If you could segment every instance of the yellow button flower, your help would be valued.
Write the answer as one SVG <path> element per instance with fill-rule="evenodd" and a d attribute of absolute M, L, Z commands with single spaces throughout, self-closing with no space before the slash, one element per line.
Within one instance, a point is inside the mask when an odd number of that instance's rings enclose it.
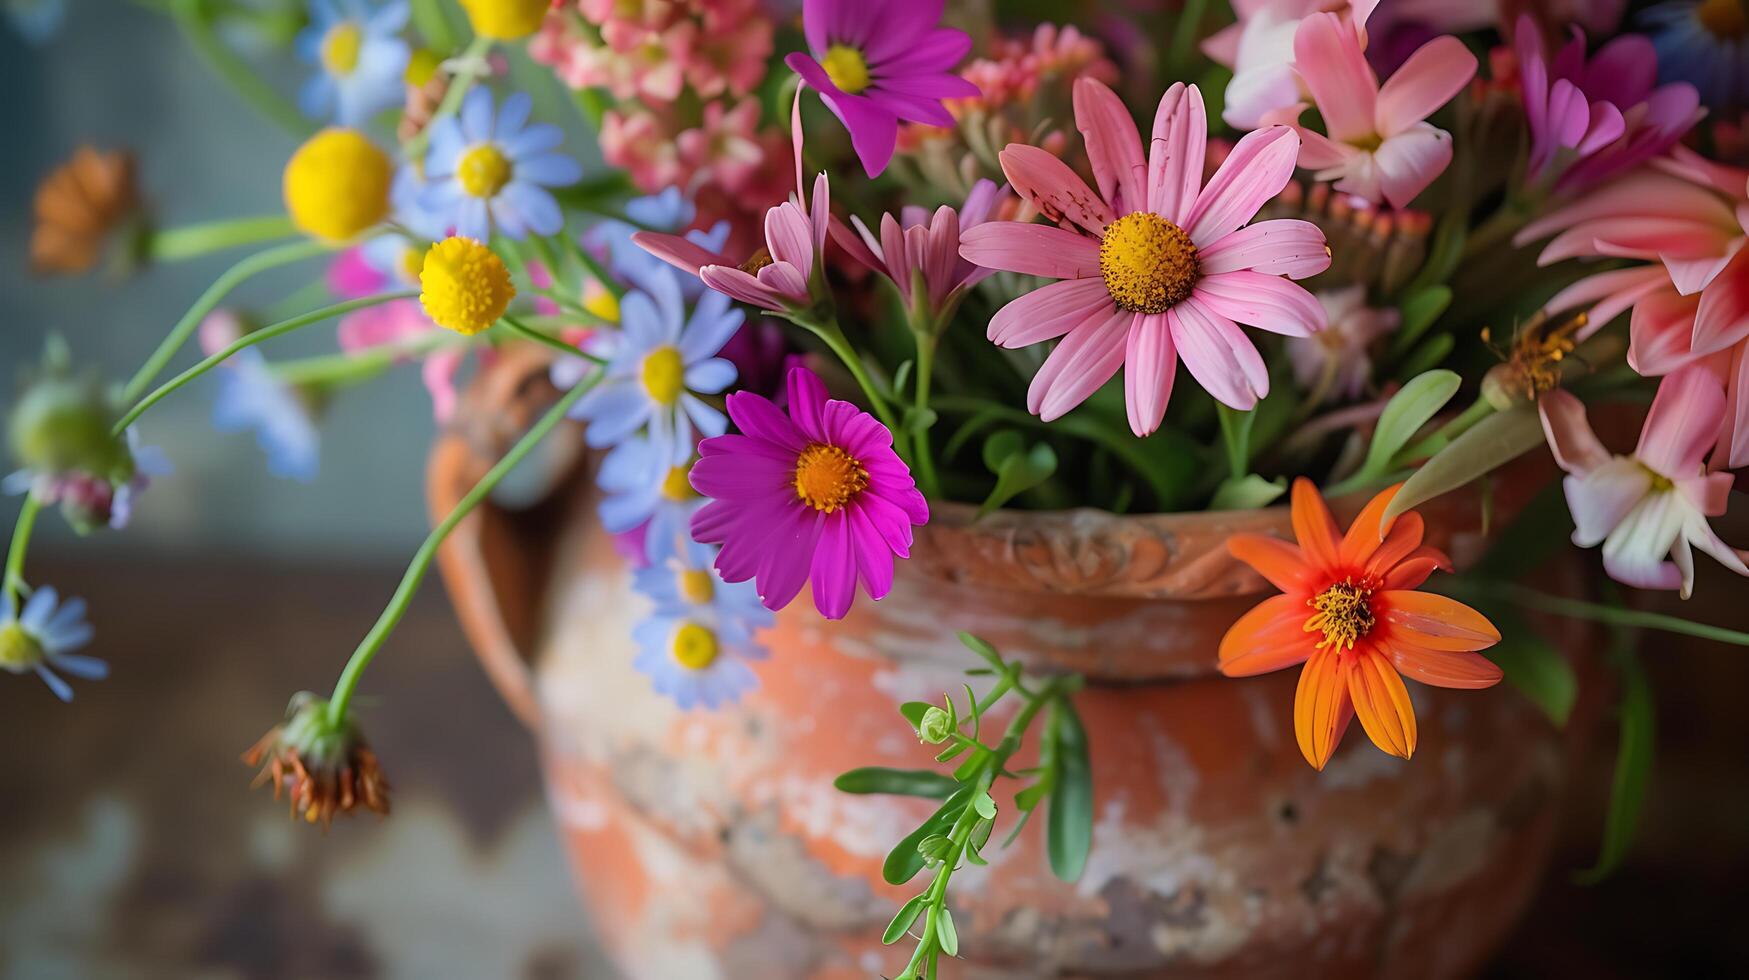
<path fill-rule="evenodd" d="M 283 172 L 283 191 L 286 208 L 295 226 L 313 237 L 331 241 L 348 240 L 387 217 L 393 166 L 388 156 L 357 130 L 330 127 L 314 136 L 295 152 Z"/>
<path fill-rule="evenodd" d="M 471 337 L 488 328 L 502 316 L 516 293 L 505 263 L 484 244 L 470 238 L 451 237 L 432 246 L 425 256 L 420 275 L 421 301 L 426 312 L 438 325 Z"/>
<path fill-rule="evenodd" d="M 509 41 L 529 36 L 538 30 L 551 6 L 550 0 L 460 0 L 475 33 L 496 40 Z"/>

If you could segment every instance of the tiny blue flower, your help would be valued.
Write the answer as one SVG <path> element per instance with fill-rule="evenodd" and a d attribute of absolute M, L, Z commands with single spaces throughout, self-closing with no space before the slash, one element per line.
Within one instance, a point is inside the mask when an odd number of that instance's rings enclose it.
<path fill-rule="evenodd" d="M 29 43 L 35 45 L 45 44 L 54 38 L 63 24 L 68 5 L 66 0 L 4 0 L 4 14 L 21 36 Z"/>
<path fill-rule="evenodd" d="M 1646 9 L 1639 17 L 1655 47 L 1660 82 L 1688 82 L 1697 88 L 1703 104 L 1716 110 L 1749 107 L 1749 33 L 1744 32 L 1746 11 L 1742 4 L 1702 0 L 1671 0 Z"/>
<path fill-rule="evenodd" d="M 584 437 L 592 448 L 614 447 L 643 428 L 659 453 L 675 467 L 689 460 L 699 438 L 724 434 L 727 422 L 723 414 L 697 396 L 720 394 L 735 381 L 735 364 L 716 355 L 741 325 L 743 317 L 723 294 L 710 292 L 701 297 L 688 320 L 677 273 L 672 269 L 647 277 L 642 289 L 628 292 L 621 302 L 621 331 L 600 338 L 608 360 L 603 381 L 577 404 L 572 416 L 590 422 Z"/>
<path fill-rule="evenodd" d="M 255 430 L 259 445 L 267 456 L 269 473 L 306 483 L 314 480 L 319 470 L 320 437 L 318 428 L 299 393 L 275 377 L 260 352 L 251 347 L 235 354 L 218 373 L 219 388 L 213 407 L 214 428 L 229 432 Z"/>
<path fill-rule="evenodd" d="M 605 453 L 596 481 L 605 493 L 598 510 L 604 529 L 613 534 L 628 532 L 646 523 L 650 524 L 646 540 L 660 543 L 662 555 L 673 549 L 666 543 L 685 536 L 692 515 L 705 501 L 688 483 L 689 466 L 685 463 L 676 464 L 648 438 L 635 434 Z M 652 561 L 659 556 L 654 543 L 650 548 Z"/>
<path fill-rule="evenodd" d="M 738 646 L 752 643 L 755 631 L 771 626 L 774 614 L 764 606 L 752 581 L 725 583 L 714 568 L 717 548 L 692 540 L 689 535 L 669 545 L 666 555 L 658 557 L 655 544 L 651 546 L 651 564 L 634 572 L 634 587 L 655 602 L 657 615 L 689 620 L 709 627 Z"/>
<path fill-rule="evenodd" d="M 62 701 L 72 701 L 73 691 L 57 670 L 81 679 L 100 680 L 108 675 L 108 665 L 100 659 L 71 653 L 90 641 L 94 630 L 85 619 L 86 603 L 77 597 L 60 604 L 55 588 L 43 585 L 31 593 L 21 612 L 13 588 L 0 588 L 0 668 L 15 674 L 35 672 Z"/>
<path fill-rule="evenodd" d="M 736 701 L 743 694 L 757 686 L 757 679 L 745 661 L 763 658 L 764 652 L 749 643 L 743 643 L 698 621 L 658 614 L 638 624 L 632 634 L 640 649 L 632 665 L 650 678 L 656 691 L 671 698 L 681 709 L 714 708 Z"/>
<path fill-rule="evenodd" d="M 331 118 L 341 126 L 360 127 L 378 112 L 400 105 L 404 97 L 404 77 L 410 58 L 410 46 L 398 35 L 408 21 L 410 8 L 406 0 L 396 0 L 374 10 L 363 0 L 310 0 L 310 25 L 296 39 L 298 55 L 317 66 L 317 73 L 306 83 L 300 94 L 300 110 L 314 118 Z"/>
<path fill-rule="evenodd" d="M 556 150 L 564 140 L 563 131 L 551 124 L 528 124 L 533 102 L 528 93 L 512 93 L 495 113 L 491 92 L 477 86 L 464 97 L 459 114 L 436 121 L 430 127 L 430 146 L 424 170 L 428 184 L 427 205 L 460 235 L 486 242 L 495 231 L 513 239 L 557 234 L 565 223 L 558 204 L 548 188 L 573 184 L 582 178 L 581 164 Z"/>

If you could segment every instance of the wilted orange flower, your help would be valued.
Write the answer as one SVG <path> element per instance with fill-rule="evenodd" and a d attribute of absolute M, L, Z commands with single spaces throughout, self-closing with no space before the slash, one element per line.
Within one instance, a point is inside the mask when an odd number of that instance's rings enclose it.
<path fill-rule="evenodd" d="M 1342 536 L 1313 483 L 1299 478 L 1292 487 L 1292 523 L 1298 545 L 1263 535 L 1241 534 L 1231 537 L 1228 549 L 1285 593 L 1265 600 L 1231 626 L 1219 647 L 1219 667 L 1227 676 L 1252 676 L 1304 663 L 1295 700 L 1295 731 L 1302 753 L 1314 768 L 1323 769 L 1356 714 L 1368 736 L 1382 751 L 1407 759 L 1417 742 L 1416 720 L 1401 674 L 1440 687 L 1481 689 L 1499 682 L 1501 670 L 1477 652 L 1499 641 L 1501 635 L 1481 613 L 1444 596 L 1414 590 L 1436 569 L 1452 570 L 1445 554 L 1422 543 L 1424 523 L 1414 511 L 1389 520 L 1383 515 L 1401 485 L 1377 494 Z"/>
<path fill-rule="evenodd" d="M 246 765 L 261 768 L 253 785 L 271 784 L 276 801 L 283 793 L 288 797 L 292 814 L 327 828 L 336 815 L 346 816 L 361 808 L 386 816 L 390 812 L 389 786 L 376 757 L 350 719 L 331 726 L 326 715 L 327 701 L 305 693 L 293 697 L 286 722 L 273 728 L 241 756 Z"/>
<path fill-rule="evenodd" d="M 100 260 L 112 232 L 137 209 L 138 199 L 133 156 L 125 151 L 101 152 L 84 145 L 70 159 L 50 173 L 38 187 L 34 202 L 35 220 L 29 247 L 32 270 L 39 274 L 76 274 L 88 271 Z"/>

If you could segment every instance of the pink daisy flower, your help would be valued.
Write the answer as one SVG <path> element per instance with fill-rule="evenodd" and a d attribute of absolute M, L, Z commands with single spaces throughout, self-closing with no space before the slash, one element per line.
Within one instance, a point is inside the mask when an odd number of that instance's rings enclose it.
<path fill-rule="evenodd" d="M 728 396 L 726 410 L 740 432 L 704 440 L 690 475 L 693 488 L 710 499 L 693 518 L 692 534 L 700 542 L 722 544 L 715 566 L 727 583 L 755 580 L 763 604 L 773 610 L 784 608 L 810 581 L 816 606 L 826 618 L 841 619 L 853 603 L 859 579 L 872 600 L 889 594 L 896 558 L 908 557 L 915 527 L 928 522 L 928 505 L 893 448 L 891 431 L 851 403 L 828 398 L 823 382 L 807 368 L 797 366 L 788 373 L 788 415 L 764 397 L 742 390 Z"/>
<path fill-rule="evenodd" d="M 645 250 L 681 270 L 698 276 L 707 286 L 736 300 L 773 313 L 792 313 L 808 309 L 815 304 L 816 269 L 823 266 L 822 253 L 829 233 L 830 197 L 828 177 L 823 172 L 816 177 L 811 202 L 795 197 L 768 210 L 765 222 L 766 246 L 744 263 L 712 251 L 682 236 L 646 231 L 637 232 L 631 239 Z"/>
<path fill-rule="evenodd" d="M 971 39 L 962 31 L 938 27 L 945 0 L 803 0 L 804 28 L 812 56 L 795 51 L 784 62 L 817 91 L 850 132 L 854 149 L 870 177 L 881 174 L 894 153 L 900 119 L 941 127 L 953 127 L 954 119 L 943 105 L 942 99 L 977 97 L 979 88 L 952 72 L 971 49 Z"/>
<path fill-rule="evenodd" d="M 1179 360 L 1210 394 L 1231 407 L 1248 411 L 1269 389 L 1263 358 L 1235 321 L 1291 336 L 1306 336 L 1325 327 L 1325 311 L 1306 289 L 1287 281 L 1321 273 L 1331 262 L 1324 234 L 1311 222 L 1286 218 L 1246 224 L 1291 177 L 1300 144 L 1291 128 L 1277 125 L 1251 132 L 1241 139 L 1205 186 L 1202 180 L 1207 144 L 1205 107 L 1198 88 L 1175 83 L 1160 101 L 1147 160 L 1132 116 L 1109 87 L 1085 77 L 1074 86 L 1074 111 L 1100 189 L 1096 194 L 1063 161 L 1036 147 L 1011 143 L 999 156 L 1012 187 L 1059 226 L 1005 221 L 989 222 L 961 231 L 961 256 L 981 266 L 1060 280 L 1010 302 L 993 317 L 987 330 L 991 341 L 1011 349 L 1063 337 L 1031 383 L 1027 408 L 1049 422 L 1077 406 L 1124 367 L 1129 420 L 1135 434 L 1146 436 L 1160 427 Z"/>

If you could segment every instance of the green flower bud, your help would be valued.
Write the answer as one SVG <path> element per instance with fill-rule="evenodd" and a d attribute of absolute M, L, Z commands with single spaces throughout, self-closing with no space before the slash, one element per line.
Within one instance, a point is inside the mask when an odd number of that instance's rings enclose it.
<path fill-rule="evenodd" d="M 8 435 L 14 457 L 23 467 L 37 473 L 58 474 L 75 470 L 107 477 L 131 478 L 131 458 L 124 440 L 110 435 L 116 416 L 112 401 L 94 375 L 75 376 L 70 369 L 65 346 L 51 342 L 41 369 L 26 384 L 11 413 L 8 425 Z"/>
<path fill-rule="evenodd" d="M 921 741 L 927 744 L 940 744 L 949 738 L 953 730 L 953 722 L 948 712 L 940 707 L 932 706 L 923 715 L 919 723 L 918 731 Z"/>

